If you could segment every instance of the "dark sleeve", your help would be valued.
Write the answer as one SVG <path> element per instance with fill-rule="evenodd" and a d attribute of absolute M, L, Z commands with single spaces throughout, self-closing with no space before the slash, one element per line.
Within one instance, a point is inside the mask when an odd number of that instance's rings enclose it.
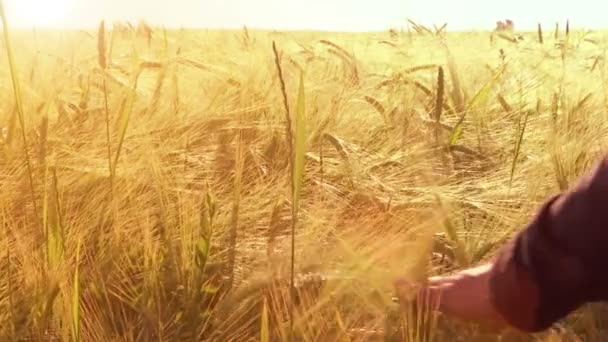
<path fill-rule="evenodd" d="M 500 314 L 513 326 L 522 330 L 533 332 L 544 330 L 585 303 L 608 299 L 608 157 L 598 163 L 568 191 L 553 196 L 542 205 L 530 223 L 511 241 L 500 251 L 493 268 L 490 279 L 491 298 Z"/>

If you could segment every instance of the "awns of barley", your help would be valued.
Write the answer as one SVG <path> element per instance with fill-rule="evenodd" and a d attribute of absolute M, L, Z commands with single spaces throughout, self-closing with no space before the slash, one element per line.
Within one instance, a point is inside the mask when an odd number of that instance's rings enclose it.
<path fill-rule="evenodd" d="M 319 42 L 330 47 L 328 50 L 329 53 L 337 57 L 342 60 L 345 65 L 349 66 L 351 74 L 349 79 L 356 85 L 359 81 L 359 72 L 356 64 L 356 60 L 354 56 L 342 47 L 328 40 L 321 39 Z"/>
<path fill-rule="evenodd" d="M 415 31 L 419 34 L 428 34 L 433 35 L 433 33 L 430 29 L 425 26 L 421 24 L 416 23 L 410 19 L 407 19 L 407 20 L 413 27 Z"/>
<path fill-rule="evenodd" d="M 355 57 L 342 47 L 337 44 L 332 42 L 328 40 L 323 39 L 319 41 L 319 42 L 325 45 L 332 47 L 345 57 L 348 59 L 353 60 L 354 58 Z"/>
<path fill-rule="evenodd" d="M 435 29 L 435 33 L 437 36 L 441 36 L 441 35 L 446 33 L 447 31 L 447 23 L 444 23 L 442 26 L 438 27 L 435 25 L 433 25 Z"/>
<path fill-rule="evenodd" d="M 428 96 L 432 96 L 432 91 L 427 87 L 419 81 L 414 81 L 413 84 L 420 90 Z"/>

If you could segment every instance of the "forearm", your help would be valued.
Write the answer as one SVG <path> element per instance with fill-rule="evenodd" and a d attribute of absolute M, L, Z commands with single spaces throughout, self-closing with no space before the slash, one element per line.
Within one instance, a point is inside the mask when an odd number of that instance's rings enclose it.
<path fill-rule="evenodd" d="M 601 261 L 606 260 L 608 221 L 604 212 L 608 212 L 608 208 L 603 208 L 608 202 L 608 163 L 605 159 L 599 163 L 569 191 L 555 196 L 544 203 L 530 224 L 506 246 L 500 252 L 492 270 L 490 278 L 491 297 L 499 313 L 513 326 L 525 331 L 538 331 L 543 330 L 575 309 L 585 303 L 606 297 L 606 287 L 595 285 L 601 283 L 606 285 L 604 272 L 602 272 Z"/>

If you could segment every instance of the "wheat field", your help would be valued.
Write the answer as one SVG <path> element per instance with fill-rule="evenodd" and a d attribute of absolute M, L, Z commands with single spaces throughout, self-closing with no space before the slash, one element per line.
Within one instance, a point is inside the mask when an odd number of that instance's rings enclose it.
<path fill-rule="evenodd" d="M 0 333 L 1 341 L 274 341 L 293 339 L 299 341 L 596 341 L 606 335 L 601 306 L 586 306 L 544 333 L 529 336 L 509 331 L 493 336 L 465 322 L 456 322 L 419 306 L 400 312 L 393 301 L 392 280 L 405 276 L 417 279 L 474 265 L 491 258 L 505 240 L 524 227 L 538 205 L 551 194 L 567 188 L 604 151 L 608 136 L 605 50 L 608 36 L 602 32 L 483 32 L 453 33 L 415 25 L 413 30 L 361 33 L 182 30 L 115 30 L 103 22 L 96 31 L 17 31 L 4 27 L 0 48 Z"/>

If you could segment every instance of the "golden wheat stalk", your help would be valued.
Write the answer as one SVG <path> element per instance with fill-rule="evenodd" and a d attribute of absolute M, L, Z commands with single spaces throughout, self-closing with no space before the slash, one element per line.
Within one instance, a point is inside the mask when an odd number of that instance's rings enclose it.
<path fill-rule="evenodd" d="M 102 79 L 102 86 L 104 97 L 104 103 L 106 143 L 106 147 L 109 178 L 109 187 L 110 198 L 114 199 L 114 177 L 112 161 L 111 135 L 110 130 L 110 116 L 107 81 L 107 61 L 106 54 L 105 21 L 101 20 L 98 30 L 97 42 L 98 64 L 101 69 Z M 111 211 L 115 212 L 114 207 Z"/>
<path fill-rule="evenodd" d="M 272 46 L 275 59 L 275 63 L 279 80 L 280 87 L 285 113 L 285 120 L 287 139 L 287 143 L 289 154 L 289 161 L 290 165 L 292 164 L 293 152 L 293 132 L 291 122 L 291 116 L 286 89 L 280 57 L 274 40 Z"/>

